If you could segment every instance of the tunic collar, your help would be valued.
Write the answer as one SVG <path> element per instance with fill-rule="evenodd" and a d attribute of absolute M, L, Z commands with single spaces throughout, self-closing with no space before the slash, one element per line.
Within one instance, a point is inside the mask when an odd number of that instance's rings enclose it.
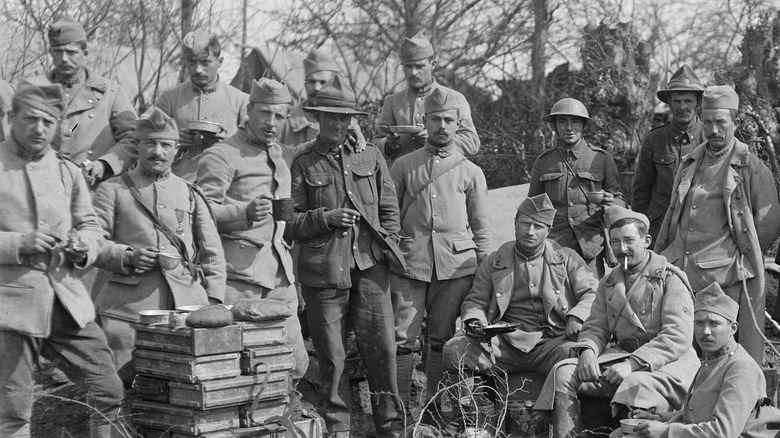
<path fill-rule="evenodd" d="M 321 141 L 319 134 L 313 142 L 313 147 L 315 151 L 324 156 L 330 153 L 336 153 L 351 147 L 348 141 L 345 140 L 343 144 L 332 147 L 328 145 Z"/>
<path fill-rule="evenodd" d="M 684 129 L 678 126 L 678 124 L 673 120 L 669 125 L 669 131 L 676 143 L 688 144 L 694 142 L 698 137 L 698 132 L 700 129 L 700 122 L 698 116 L 695 116 L 694 120 L 689 124 L 688 129 Z"/>
<path fill-rule="evenodd" d="M 539 258 L 544 254 L 545 248 L 545 244 L 543 243 L 537 247 L 533 253 L 527 256 L 516 242 L 515 247 L 515 256 L 522 260 L 526 262 L 535 260 Z"/>
<path fill-rule="evenodd" d="M 157 174 L 150 172 L 144 169 L 139 165 L 138 168 L 138 174 L 147 179 L 154 181 L 162 181 L 168 179 L 171 174 L 170 168 L 166 169 L 163 173 Z"/>
<path fill-rule="evenodd" d="M 50 145 L 43 149 L 40 153 L 36 154 L 32 154 L 25 149 L 14 139 L 12 142 L 13 146 L 14 153 L 19 157 L 24 160 L 28 162 L 36 162 L 41 160 L 51 148 Z"/>
<path fill-rule="evenodd" d="M 410 87 L 409 89 L 412 93 L 422 97 L 428 95 L 433 89 L 436 83 L 436 79 L 432 77 L 430 82 L 427 84 L 419 88 L 415 89 Z"/>
<path fill-rule="evenodd" d="M 450 142 L 447 146 L 442 147 L 438 147 L 434 146 L 429 143 L 426 143 L 425 150 L 427 155 L 432 156 L 437 155 L 440 157 L 445 158 L 451 155 L 451 154 L 454 149 L 454 142 Z"/>
<path fill-rule="evenodd" d="M 703 351 L 703 361 L 709 361 L 719 359 L 727 355 L 731 356 L 735 353 L 737 345 L 738 345 L 733 336 L 726 344 L 724 347 L 715 352 L 709 353 Z"/>
<path fill-rule="evenodd" d="M 71 88 L 84 82 L 86 78 L 86 70 L 82 66 L 76 74 L 69 78 L 65 78 L 59 75 L 56 69 L 52 71 L 52 77 L 53 81 L 62 85 L 67 88 Z"/>
<path fill-rule="evenodd" d="M 238 132 L 242 136 L 244 141 L 255 147 L 262 148 L 267 148 L 271 147 L 271 145 L 264 143 L 257 139 L 252 131 L 247 127 L 239 127 Z"/>
<path fill-rule="evenodd" d="M 709 142 L 706 145 L 705 149 L 705 153 L 708 158 L 715 159 L 719 159 L 730 153 L 735 143 L 735 138 L 732 138 L 729 144 L 719 151 L 715 152 L 712 151 Z"/>
<path fill-rule="evenodd" d="M 571 147 L 566 147 L 559 139 L 558 144 L 559 149 L 566 157 L 568 154 L 572 154 L 578 160 L 588 143 L 582 138 L 576 144 Z"/>
<path fill-rule="evenodd" d="M 219 75 L 213 83 L 209 84 L 208 83 L 205 87 L 201 87 L 195 84 L 190 81 L 193 91 L 197 94 L 211 94 L 215 92 L 217 88 L 220 81 Z"/>

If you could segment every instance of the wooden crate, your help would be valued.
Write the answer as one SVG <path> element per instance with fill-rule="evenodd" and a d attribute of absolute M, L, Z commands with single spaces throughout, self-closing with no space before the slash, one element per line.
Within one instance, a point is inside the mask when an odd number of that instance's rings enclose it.
<path fill-rule="evenodd" d="M 156 401 L 164 403 L 168 403 L 168 381 L 148 376 L 137 375 L 133 383 L 135 394 L 138 398 L 149 401 Z"/>
<path fill-rule="evenodd" d="M 173 406 L 161 403 L 142 401 L 136 401 L 132 403 L 134 424 L 140 426 L 152 429 L 181 433 L 186 435 L 195 436 L 214 432 L 225 431 L 239 427 L 239 410 L 237 406 L 228 407 L 209 410 L 199 410 Z"/>
<path fill-rule="evenodd" d="M 287 411 L 289 403 L 289 398 L 285 397 L 259 402 L 252 416 L 252 403 L 245 404 L 239 406 L 240 427 L 252 427 L 257 425 L 257 423 L 261 424 L 271 418 L 277 416 L 281 416 Z"/>
<path fill-rule="evenodd" d="M 242 344 L 245 349 L 250 349 L 256 347 L 274 345 L 281 345 L 287 343 L 287 336 L 285 323 L 285 319 L 276 319 L 264 321 L 236 321 L 235 325 L 240 327 Z"/>
<path fill-rule="evenodd" d="M 200 328 L 180 327 L 174 328 L 163 326 L 135 324 L 136 335 L 135 344 L 137 348 L 198 356 L 202 356 L 236 352 L 240 352 L 243 348 L 241 337 L 241 327 L 235 324 L 218 328 Z"/>
<path fill-rule="evenodd" d="M 261 374 L 250 376 L 240 376 L 235 378 L 215 380 L 198 383 L 169 382 L 169 402 L 173 405 L 203 409 L 209 409 L 252 402 L 261 390 L 260 399 L 265 400 L 275 399 L 288 396 L 291 389 L 290 376 L 288 371 L 279 371 L 270 373 L 268 382 L 263 389 L 266 374 Z"/>
<path fill-rule="evenodd" d="M 281 370 L 291 370 L 294 366 L 293 348 L 286 345 L 280 345 L 278 346 L 269 346 L 258 348 L 245 349 L 241 352 L 240 365 L 242 374 L 248 375 L 257 373 L 261 374 L 265 372 L 265 366 L 269 367 L 273 372 Z M 263 364 L 266 366 L 260 365 L 257 364 Z"/>
<path fill-rule="evenodd" d="M 194 383 L 211 380 L 236 377 L 240 375 L 239 358 L 239 353 L 231 353 L 197 357 L 135 348 L 133 355 L 134 368 L 138 374 L 184 382 Z"/>

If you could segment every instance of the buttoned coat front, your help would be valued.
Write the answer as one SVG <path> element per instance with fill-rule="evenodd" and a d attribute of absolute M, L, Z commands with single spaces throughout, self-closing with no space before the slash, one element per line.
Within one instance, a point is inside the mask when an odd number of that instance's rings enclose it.
<path fill-rule="evenodd" d="M 287 119 L 278 138 L 278 142 L 285 145 L 293 146 L 309 142 L 316 138 L 319 133 L 319 123 L 314 114 L 303 110 L 303 105 L 312 106 L 316 106 L 304 101 L 292 107 L 290 111 Z"/>
<path fill-rule="evenodd" d="M 119 175 L 137 160 L 137 151 L 133 141 L 135 124 L 137 116 L 130 100 L 124 89 L 116 82 L 98 75 L 86 67 L 84 82 L 70 99 L 61 117 L 60 136 L 51 146 L 78 164 L 88 161 L 103 160 L 111 169 L 114 175 Z M 56 84 L 53 70 L 47 75 L 24 79 L 36 85 Z"/>
<path fill-rule="evenodd" d="M 289 284 L 295 283 L 289 248 L 283 238 L 286 225 L 284 221 L 274 221 L 270 214 L 259 221 L 251 222 L 247 220 L 246 207 L 256 196 L 268 199 L 290 197 L 290 164 L 300 149 L 285 147 L 275 142 L 270 145 L 262 144 L 252 138 L 246 128 L 240 128 L 236 134 L 206 150 L 198 164 L 197 184 L 203 191 L 212 209 L 224 248 L 228 280 L 236 280 L 274 290 L 276 286 L 277 274 L 281 269 Z"/>
<path fill-rule="evenodd" d="M 616 205 L 624 205 L 618 170 L 613 158 L 604 150 L 581 140 L 580 144 L 574 146 L 570 152 L 566 148 L 559 146 L 545 150 L 537 159 L 532 169 L 528 195 L 530 197 L 543 193 L 547 194 L 556 210 L 554 221 L 548 237 L 566 246 L 574 243 L 569 236 L 573 236 L 580 248 L 582 257 L 586 259 L 594 259 L 604 248 L 604 240 L 597 206 L 589 205 L 584 192 L 595 192 L 603 190 L 614 194 Z M 576 156 L 576 160 L 570 165 L 576 176 L 572 174 L 562 156 L 570 153 Z"/>
<path fill-rule="evenodd" d="M 487 184 L 482 170 L 454 149 L 445 157 L 429 155 L 424 147 L 398 159 L 389 172 L 394 182 L 400 210 L 401 226 L 399 246 L 407 264 L 405 273 L 397 272 L 409 278 L 430 282 L 433 276 L 440 280 L 454 279 L 474 274 L 480 262 L 488 255 L 487 249 L 493 240 L 487 202 Z"/>
<path fill-rule="evenodd" d="M 567 316 L 573 316 L 584 322 L 590 314 L 598 283 L 582 259 L 571 249 L 563 248 L 552 240 L 546 240 L 542 258 L 543 268 L 538 287 L 547 322 L 553 330 L 553 336 L 561 336 L 565 334 Z M 496 252 L 489 255 L 479 267 L 470 290 L 461 307 L 461 320 L 475 319 L 492 324 L 502 321 L 504 315 L 512 300 L 515 282 L 515 273 L 516 241 L 505 242 Z M 541 332 L 541 327 L 520 325 L 518 331 L 502 335 L 510 344 L 523 351 L 531 351 L 539 337 L 529 336 L 532 332 Z"/>
<path fill-rule="evenodd" d="M 400 263 L 403 259 L 396 243 L 400 229 L 398 203 L 394 186 L 384 159 L 378 149 L 369 145 L 364 152 L 356 153 L 349 143 L 342 144 L 339 156 L 340 164 L 328 153 L 328 147 L 321 143 L 319 137 L 308 144 L 307 150 L 296 158 L 292 167 L 292 194 L 295 204 L 295 218 L 289 225 L 288 237 L 300 243 L 299 265 L 300 283 L 305 286 L 324 288 L 351 288 L 351 259 L 366 269 L 384 258 L 384 250 L 392 252 Z M 330 210 L 343 208 L 348 200 L 360 214 L 357 243 L 353 246 L 352 237 L 354 233 L 342 228 L 330 228 L 325 219 L 325 213 Z"/>
<path fill-rule="evenodd" d="M 221 242 L 205 201 L 200 195 L 191 192 L 186 182 L 171 173 L 166 179 L 153 180 L 143 175 L 139 167 L 129 173 L 144 202 L 168 228 L 177 234 L 184 243 L 191 259 L 195 257 L 204 274 L 205 287 L 193 276 L 183 262 L 173 269 L 164 271 L 157 267 L 142 274 L 135 274 L 130 266 L 122 265 L 123 254 L 129 249 L 156 248 L 162 253 L 180 254 L 167 237 L 161 232 L 138 204 L 121 177 L 115 177 L 102 183 L 94 195 L 93 204 L 101 225 L 108 235 L 108 240 L 102 249 L 94 266 L 114 272 L 96 298 L 95 305 L 97 313 L 128 321 L 138 321 L 138 311 L 158 309 L 166 303 L 172 301 L 175 307 L 198 304 L 207 305 L 209 297 L 223 302 L 225 291 L 225 262 Z"/>
<path fill-rule="evenodd" d="M 461 93 L 440 84 L 434 79 L 432 83 L 426 87 L 419 93 L 408 87 L 387 97 L 376 121 L 376 134 L 372 142 L 388 156 L 388 166 L 392 167 L 393 160 L 420 148 L 414 144 L 411 134 L 400 134 L 399 148 L 397 152 L 389 155 L 385 149 L 386 137 L 390 133 L 389 126 L 398 125 L 424 125 L 423 117 L 425 113 L 424 104 L 425 98 L 438 88 L 450 95 L 459 95 L 462 102 L 468 102 Z M 470 106 L 466 105 L 459 108 L 459 114 L 461 122 L 454 136 L 454 143 L 459 152 L 467 156 L 478 154 L 481 144 L 472 119 Z"/>
<path fill-rule="evenodd" d="M 0 328 L 35 337 L 48 337 L 51 329 L 51 317 L 56 296 L 80 328 L 94 320 L 95 314 L 89 294 L 79 277 L 96 259 L 104 234 L 92 209 L 89 191 L 79 168 L 72 162 L 59 158 L 53 150 L 48 150 L 39 161 L 27 161 L 16 154 L 20 147 L 12 138 L 0 144 L 0 198 L 4 207 L 0 210 Z M 80 266 L 75 266 L 64 258 L 61 247 L 49 252 L 23 256 L 19 253 L 21 237 L 38 229 L 65 240 L 69 230 L 74 227 L 88 248 L 86 261 Z"/>
<path fill-rule="evenodd" d="M 722 186 L 722 194 L 731 235 L 743 257 L 739 262 L 743 265 L 742 273 L 746 278 L 747 294 L 741 294 L 738 321 L 740 325 L 740 343 L 759 363 L 763 353 L 763 339 L 755 330 L 756 324 L 763 333 L 765 317 L 765 280 L 763 252 L 770 248 L 780 234 L 780 205 L 771 172 L 756 156 L 750 153 L 746 144 L 736 140 Z M 704 157 L 707 143 L 700 145 L 684 159 L 676 176 L 670 206 L 665 216 L 655 247 L 655 251 L 666 256 L 675 266 L 682 267 L 685 255 L 673 253 L 675 239 L 684 237 L 679 229 L 687 197 L 697 168 Z M 748 296 L 752 303 L 754 323 L 749 311 Z M 715 269 L 722 265 L 716 260 L 711 260 Z"/>
<path fill-rule="evenodd" d="M 213 92 L 203 92 L 189 80 L 161 94 L 154 105 L 169 116 L 174 118 L 179 129 L 186 129 L 188 121 L 205 121 L 217 123 L 225 129 L 228 137 L 234 135 L 247 118 L 248 95 L 234 87 L 218 79 Z M 178 176 L 189 182 L 194 182 L 197 176 L 197 165 L 207 145 L 196 146 L 191 147 L 171 169 Z"/>

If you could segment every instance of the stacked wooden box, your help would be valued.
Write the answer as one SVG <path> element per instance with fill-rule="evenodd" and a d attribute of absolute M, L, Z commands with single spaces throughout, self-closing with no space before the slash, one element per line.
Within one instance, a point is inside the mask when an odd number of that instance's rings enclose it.
<path fill-rule="evenodd" d="M 269 437 L 279 436 L 284 428 L 279 424 L 262 425 L 272 417 L 281 416 L 287 411 L 291 386 L 290 372 L 293 367 L 292 347 L 287 346 L 284 319 L 257 322 L 237 322 L 225 327 L 211 328 L 171 327 L 165 325 L 136 325 L 136 338 L 134 356 L 134 366 L 138 375 L 134 386 L 137 399 L 133 404 L 133 421 L 142 437 L 166 437 L 175 438 L 206 437 L 216 438 L 260 436 Z"/>

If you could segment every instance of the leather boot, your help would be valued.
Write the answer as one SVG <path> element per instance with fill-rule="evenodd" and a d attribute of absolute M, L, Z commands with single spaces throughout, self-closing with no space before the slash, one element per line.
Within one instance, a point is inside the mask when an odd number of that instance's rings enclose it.
<path fill-rule="evenodd" d="M 426 398 L 429 399 L 438 393 L 438 386 L 443 377 L 445 369 L 443 363 L 443 355 L 441 351 L 437 351 L 431 348 L 429 348 L 426 366 Z"/>
<path fill-rule="evenodd" d="M 399 347 L 397 351 L 396 361 L 397 365 L 397 381 L 399 396 L 406 407 L 411 399 L 411 386 L 414 363 L 414 356 L 411 350 Z"/>
<path fill-rule="evenodd" d="M 561 392 L 556 392 L 554 399 L 554 406 L 552 414 L 553 438 L 568 438 L 574 436 L 581 431 L 580 408 L 580 404 L 576 395 L 571 395 Z"/>

